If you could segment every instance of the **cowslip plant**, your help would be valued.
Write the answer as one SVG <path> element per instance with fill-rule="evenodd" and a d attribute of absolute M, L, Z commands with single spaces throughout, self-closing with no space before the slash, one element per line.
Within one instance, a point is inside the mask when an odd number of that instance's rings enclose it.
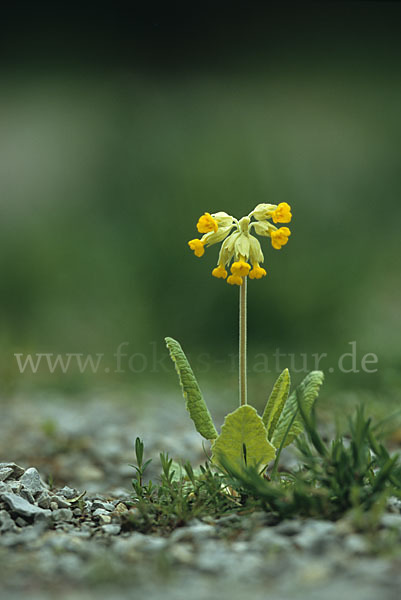
<path fill-rule="evenodd" d="M 211 271 L 214 277 L 224 279 L 230 284 L 239 288 L 239 408 L 226 416 L 219 435 L 217 431 L 192 369 L 179 343 L 170 337 L 166 337 L 166 343 L 179 376 L 188 411 L 198 432 L 212 444 L 212 463 L 225 470 L 228 463 L 241 470 L 251 467 L 262 473 L 271 461 L 276 458 L 275 467 L 282 449 L 293 441 L 304 430 L 304 422 L 301 416 L 298 403 L 302 404 L 302 413 L 309 415 L 323 380 L 323 373 L 319 371 L 310 372 L 300 385 L 290 394 L 290 375 L 287 368 L 282 372 L 275 383 L 262 415 L 258 415 L 256 409 L 247 403 L 247 279 L 261 279 L 266 276 L 266 270 L 259 265 L 265 261 L 260 241 L 254 234 L 269 238 L 273 248 L 279 250 L 286 244 L 291 233 L 288 227 L 276 227 L 273 223 L 290 223 L 292 216 L 290 206 L 284 202 L 278 205 L 260 204 L 250 213 L 239 220 L 224 212 L 206 213 L 199 218 L 197 228 L 202 237 L 187 242 L 197 257 L 203 257 L 206 247 L 221 243 L 217 266 Z M 231 273 L 228 277 L 228 267 Z"/>

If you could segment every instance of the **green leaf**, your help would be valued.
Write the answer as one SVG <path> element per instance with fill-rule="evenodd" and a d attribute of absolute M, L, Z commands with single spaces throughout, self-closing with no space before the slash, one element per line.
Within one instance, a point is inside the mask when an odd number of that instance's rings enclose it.
<path fill-rule="evenodd" d="M 186 402 L 186 407 L 193 421 L 198 432 L 206 439 L 211 440 L 217 438 L 218 434 L 212 420 L 212 418 L 205 402 L 193 372 L 185 355 L 179 343 L 172 338 L 166 337 L 165 341 L 171 357 L 175 365 Z"/>
<path fill-rule="evenodd" d="M 279 447 L 285 435 L 289 425 L 295 414 L 298 410 L 298 400 L 301 404 L 306 415 L 310 415 L 315 399 L 317 398 L 321 384 L 323 383 L 324 375 L 321 371 L 311 371 L 299 385 L 296 390 L 292 392 L 285 404 L 283 410 L 279 419 L 271 441 L 277 449 Z M 297 414 L 284 442 L 283 447 L 288 446 L 298 435 L 304 431 L 304 423 L 300 414 Z"/>
<path fill-rule="evenodd" d="M 248 405 L 244 405 L 227 415 L 221 430 L 221 433 L 212 446 L 212 459 L 222 467 L 224 462 L 232 464 L 241 469 L 246 466 L 264 467 L 275 457 L 275 449 L 271 443 L 267 440 L 267 433 L 261 417 L 259 416 L 254 408 Z"/>
<path fill-rule="evenodd" d="M 262 418 L 268 434 L 268 439 L 271 440 L 280 416 L 288 397 L 290 386 L 290 375 L 287 367 L 280 375 L 276 381 L 265 408 Z"/>

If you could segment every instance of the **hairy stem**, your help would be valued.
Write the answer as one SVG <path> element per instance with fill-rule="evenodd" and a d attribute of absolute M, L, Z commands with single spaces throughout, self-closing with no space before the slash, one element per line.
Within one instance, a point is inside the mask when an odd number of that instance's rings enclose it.
<path fill-rule="evenodd" d="M 239 312 L 239 386 L 240 406 L 247 405 L 247 277 L 244 277 L 242 285 L 240 287 Z"/>

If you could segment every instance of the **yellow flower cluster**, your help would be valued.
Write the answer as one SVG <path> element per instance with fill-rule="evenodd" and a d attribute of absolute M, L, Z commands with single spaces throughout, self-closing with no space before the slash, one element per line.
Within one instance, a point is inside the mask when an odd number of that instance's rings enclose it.
<path fill-rule="evenodd" d="M 212 214 L 206 213 L 199 218 L 197 225 L 198 232 L 204 235 L 200 239 L 196 238 L 187 243 L 197 257 L 203 256 L 206 247 L 222 242 L 217 267 L 211 272 L 214 277 L 225 279 L 232 285 L 242 285 L 244 278 L 248 276 L 252 279 L 260 279 L 266 275 L 266 270 L 260 266 L 264 258 L 259 240 L 251 233 L 252 227 L 257 235 L 270 237 L 273 248 L 280 249 L 286 244 L 291 233 L 288 227 L 277 228 L 269 221 L 271 220 L 275 223 L 289 223 L 292 217 L 291 208 L 285 201 L 279 205 L 265 204 L 260 204 L 248 215 L 239 220 L 224 212 L 220 212 Z M 226 268 L 232 263 L 230 269 L 231 275 L 228 276 Z"/>

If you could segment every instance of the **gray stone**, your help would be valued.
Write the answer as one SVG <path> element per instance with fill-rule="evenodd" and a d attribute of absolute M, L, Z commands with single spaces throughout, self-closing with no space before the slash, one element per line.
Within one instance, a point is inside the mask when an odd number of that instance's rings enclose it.
<path fill-rule="evenodd" d="M 14 479 L 18 479 L 24 472 L 24 469 L 18 465 L 17 466 L 14 462 L 11 462 L 7 463 L 0 463 L 0 470 L 5 469 L 11 468 L 12 470 L 12 475 Z"/>
<path fill-rule="evenodd" d="M 343 541 L 343 546 L 349 553 L 358 555 L 363 554 L 369 553 L 370 549 L 368 540 L 360 534 L 352 534 L 345 537 Z"/>
<path fill-rule="evenodd" d="M 20 478 L 20 482 L 27 490 L 33 494 L 35 494 L 43 491 L 46 487 L 44 483 L 41 479 L 40 475 L 36 468 L 30 466 L 24 473 Z"/>
<path fill-rule="evenodd" d="M 42 513 L 38 513 L 34 518 L 34 523 L 40 525 L 44 529 L 48 528 L 51 524 L 51 516 L 52 514 L 50 510 L 45 509 Z"/>
<path fill-rule="evenodd" d="M 64 486 L 60 491 L 59 489 L 58 495 L 60 495 L 69 500 L 71 500 L 79 496 L 79 492 L 75 489 L 68 487 L 69 486 Z"/>
<path fill-rule="evenodd" d="M 52 502 L 54 502 L 57 504 L 58 508 L 70 508 L 70 503 L 63 497 L 58 495 L 54 495 L 52 498 Z"/>
<path fill-rule="evenodd" d="M 235 514 L 229 514 L 229 515 L 221 517 L 216 520 L 216 524 L 219 525 L 225 526 L 229 526 L 231 527 L 233 523 L 239 523 L 241 522 L 241 518 L 239 515 Z"/>
<path fill-rule="evenodd" d="M 252 537 L 249 543 L 249 548 L 253 550 L 265 552 L 275 552 L 283 550 L 289 551 L 292 546 L 292 542 L 288 536 L 280 535 L 271 528 L 263 528 Z"/>
<path fill-rule="evenodd" d="M 58 532 L 50 532 L 46 538 L 44 544 L 48 547 L 55 551 L 57 554 L 61 554 L 63 552 L 70 552 L 82 555 L 86 554 L 85 553 L 85 543 L 82 536 L 73 535 L 60 531 Z"/>
<path fill-rule="evenodd" d="M 51 499 L 47 492 L 42 492 L 36 501 L 37 505 L 41 507 L 41 508 L 48 509 L 50 508 Z"/>
<path fill-rule="evenodd" d="M 109 535 L 117 535 L 120 533 L 121 527 L 120 525 L 116 524 L 106 524 L 102 526 L 102 528 L 103 532 Z"/>
<path fill-rule="evenodd" d="M 203 542 L 199 549 L 199 553 L 195 560 L 195 564 L 200 570 L 212 573 L 221 574 L 226 573 L 229 568 L 234 564 L 237 571 L 240 567 L 240 562 L 237 555 L 228 549 L 221 542 L 219 543 L 215 540 L 210 540 L 210 539 Z"/>
<path fill-rule="evenodd" d="M 8 489 L 5 491 L 10 491 L 10 492 L 18 494 L 20 493 L 21 485 L 18 480 L 14 480 L 8 479 L 6 483 Z"/>
<path fill-rule="evenodd" d="M 73 519 L 73 513 L 71 509 L 63 508 L 58 508 L 60 509 L 56 509 L 51 513 L 51 517 L 53 522 L 68 521 L 72 521 Z"/>
<path fill-rule="evenodd" d="M 255 511 L 247 518 L 251 526 L 259 526 L 257 527 L 266 526 L 272 526 L 277 520 L 275 516 L 271 514 L 267 513 L 263 511 Z"/>
<path fill-rule="evenodd" d="M 109 511 L 107 511 L 101 508 L 98 508 L 92 513 L 94 517 L 99 517 L 101 515 L 109 515 Z"/>
<path fill-rule="evenodd" d="M 32 504 L 35 504 L 35 500 L 33 494 L 28 490 L 23 488 L 19 490 L 19 495 L 26 500 Z"/>
<path fill-rule="evenodd" d="M 275 532 L 279 533 L 279 534 L 288 536 L 292 536 L 296 535 L 300 533 L 302 529 L 302 522 L 298 520 L 288 520 L 281 523 L 274 527 Z"/>
<path fill-rule="evenodd" d="M 58 521 L 60 522 L 56 522 L 54 525 L 55 530 L 66 532 L 71 532 L 74 530 L 74 526 L 73 523 L 64 521 Z"/>
<path fill-rule="evenodd" d="M 389 498 L 388 498 L 386 507 L 389 512 L 401 514 L 401 499 L 400 499 L 393 496 Z"/>
<path fill-rule="evenodd" d="M 74 532 L 74 536 L 78 538 L 80 538 L 87 539 L 91 537 L 91 532 L 87 530 L 75 529 Z"/>
<path fill-rule="evenodd" d="M 111 523 L 111 516 L 107 514 L 101 514 L 99 517 L 99 522 L 102 524 L 107 524 Z"/>
<path fill-rule="evenodd" d="M 111 503 L 105 502 L 98 500 L 94 500 L 93 505 L 96 509 L 102 509 L 106 511 L 110 512 L 114 511 L 115 508 L 113 504 Z"/>
<path fill-rule="evenodd" d="M 194 561 L 194 553 L 193 546 L 188 543 L 181 543 L 173 545 L 169 549 L 169 557 L 178 562 L 185 565 L 191 565 Z"/>
<path fill-rule="evenodd" d="M 45 511 L 41 508 L 30 503 L 25 499 L 13 493 L 0 493 L 1 499 L 9 506 L 11 510 L 24 517 L 32 517 Z"/>
<path fill-rule="evenodd" d="M 305 550 L 308 550 L 314 553 L 322 553 L 329 545 L 332 546 L 336 542 L 336 538 L 335 534 L 336 528 L 335 524 L 329 521 L 313 520 L 305 521 L 305 522 L 300 533 L 293 537 L 293 541 L 296 546 Z"/>
<path fill-rule="evenodd" d="M 206 524 L 201 522 L 194 524 L 195 525 L 180 528 L 175 530 L 171 535 L 169 539 L 171 543 L 186 541 L 200 542 L 204 540 L 216 537 L 216 528 L 211 525 Z"/>
<path fill-rule="evenodd" d="M 164 549 L 167 544 L 167 540 L 164 538 L 147 535 L 137 532 L 136 532 L 126 538 L 119 538 L 114 545 L 114 549 L 117 554 L 123 556 L 131 554 L 144 553 L 153 553 Z M 102 527 L 108 527 L 107 525 Z"/>
<path fill-rule="evenodd" d="M 33 525 L 35 526 L 30 525 L 18 531 L 18 533 L 6 533 L 0 537 L 0 545 L 7 547 L 18 546 L 27 546 L 32 543 L 36 542 L 41 535 L 44 530 L 39 526 Z"/>
<path fill-rule="evenodd" d="M 383 514 L 380 520 L 381 525 L 385 527 L 392 528 L 396 528 L 400 530 L 401 532 L 401 514 Z"/>
<path fill-rule="evenodd" d="M 4 468 L 0 469 L 0 481 L 4 481 L 13 473 L 13 469 L 9 467 Z"/>
<path fill-rule="evenodd" d="M 16 527 L 14 522 L 7 511 L 1 509 L 0 514 L 0 532 L 2 533 L 10 531 L 15 531 Z"/>

